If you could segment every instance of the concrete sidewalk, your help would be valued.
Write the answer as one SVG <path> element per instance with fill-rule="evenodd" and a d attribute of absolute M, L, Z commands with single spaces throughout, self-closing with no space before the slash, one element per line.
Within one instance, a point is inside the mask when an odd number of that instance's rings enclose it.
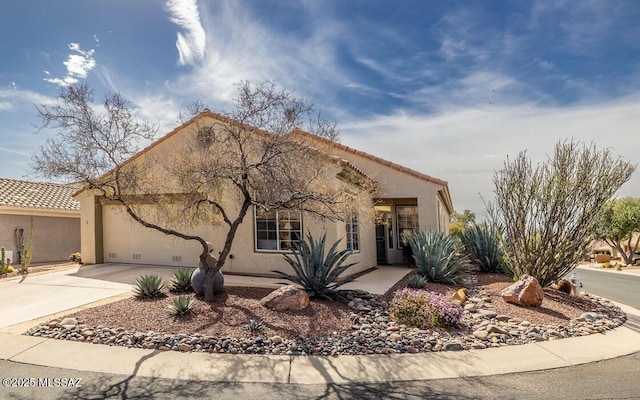
<path fill-rule="evenodd" d="M 608 333 L 522 345 L 469 351 L 390 355 L 323 357 L 313 356 L 272 356 L 187 353 L 108 346 L 0 333 L 0 359 L 21 363 L 78 370 L 147 377 L 207 381 L 315 384 L 324 383 L 409 381 L 494 375 L 573 366 L 631 354 L 640 351 L 640 334 L 622 326 Z"/>
<path fill-rule="evenodd" d="M 640 352 L 640 333 L 622 326 L 606 333 L 523 345 L 467 351 L 390 355 L 323 357 L 315 356 L 276 356 L 187 353 L 108 346 L 19 335 L 38 321 L 32 321 L 0 329 L 0 359 L 21 363 L 78 370 L 146 377 L 223 382 L 295 383 L 300 384 L 407 381 L 482 376 L 574 366 Z M 50 280 L 30 282 L 34 290 L 61 287 L 72 282 L 70 290 L 95 289 L 98 281 L 106 282 L 101 290 L 112 290 L 122 296 L 128 296 L 129 284 L 113 281 L 127 281 L 131 266 L 114 267 L 110 273 L 105 269 L 91 269 L 50 276 Z M 411 270 L 399 267 L 382 267 L 349 284 L 352 289 L 362 289 L 375 293 L 383 293 Z M 252 278 L 230 275 L 225 277 L 226 284 L 246 283 L 278 286 L 281 279 L 265 278 Z M 625 312 L 640 315 L 640 311 L 626 307 Z M 21 283 L 12 283 L 2 288 L 11 287 Z M 135 269 L 136 277 L 141 274 L 140 269 Z M 112 301 L 112 297 L 100 301 Z M 158 272 L 157 267 L 149 267 Z"/>

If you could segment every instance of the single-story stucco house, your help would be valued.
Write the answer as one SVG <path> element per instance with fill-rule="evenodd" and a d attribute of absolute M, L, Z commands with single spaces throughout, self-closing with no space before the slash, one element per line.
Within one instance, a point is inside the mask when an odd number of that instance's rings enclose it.
<path fill-rule="evenodd" d="M 346 222 L 334 222 L 317 219 L 294 210 L 274 210 L 266 214 L 252 210 L 239 228 L 230 255 L 223 268 L 223 272 L 243 274 L 270 275 L 272 270 L 291 271 L 282 254 L 290 251 L 291 237 L 302 238 L 310 231 L 316 238 L 326 233 L 328 244 L 342 238 L 341 246 L 354 251 L 348 262 L 359 262 L 349 272 L 357 272 L 379 265 L 401 264 L 408 262 L 402 239 L 403 233 L 416 228 L 448 232 L 450 215 L 453 209 L 447 182 L 413 170 L 341 144 L 330 142 L 331 158 L 339 161 L 333 175 L 336 179 L 348 169 L 348 174 L 357 174 L 375 181 L 375 191 L 369 194 L 369 209 L 360 211 Z M 122 206 L 104 201 L 94 192 L 85 189 L 74 196 L 81 203 L 82 257 L 84 263 L 123 263 L 196 267 L 201 249 L 197 242 L 178 239 L 144 227 L 134 221 L 122 210 Z M 131 159 L 149 156 L 155 154 L 164 157 L 184 141 L 188 133 L 199 126 L 222 121 L 229 121 L 227 117 L 205 110 L 152 144 Z M 217 250 L 222 248 L 226 231 L 209 224 L 193 230 L 210 241 Z M 302 131 L 300 135 L 311 135 Z"/>
<path fill-rule="evenodd" d="M 29 238 L 30 220 L 32 215 L 34 228 L 32 250 L 32 263 L 55 262 L 68 260 L 71 254 L 80 251 L 80 204 L 73 198 L 73 194 L 78 190 L 78 186 L 49 183 L 42 183 L 19 180 L 0 178 L 0 246 L 5 247 L 6 257 L 11 259 L 13 264 L 20 264 L 20 244 L 27 246 Z"/>

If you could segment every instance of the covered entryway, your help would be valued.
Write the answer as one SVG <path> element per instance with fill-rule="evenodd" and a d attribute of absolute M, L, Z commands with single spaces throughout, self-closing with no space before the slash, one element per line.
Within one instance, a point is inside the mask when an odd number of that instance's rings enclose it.
<path fill-rule="evenodd" d="M 417 198 L 395 198 L 393 199 L 376 199 L 376 204 L 374 208 L 376 219 L 376 249 L 377 263 L 380 265 L 388 265 L 393 264 L 397 265 L 408 264 L 410 260 L 407 252 L 403 245 L 403 235 L 419 227 Z"/>

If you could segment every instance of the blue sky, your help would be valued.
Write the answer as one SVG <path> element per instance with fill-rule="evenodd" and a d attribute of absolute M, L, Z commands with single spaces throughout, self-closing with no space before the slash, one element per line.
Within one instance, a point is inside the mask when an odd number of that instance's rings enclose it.
<path fill-rule="evenodd" d="M 502 168 L 505 159 L 525 150 L 534 161 L 543 161 L 558 140 L 573 138 L 607 148 L 636 164 L 640 158 L 640 3 L 636 1 L 425 1 L 419 0 L 377 1 L 339 0 L 277 1 L 113 0 L 105 1 L 61 0 L 0 2 L 0 176 L 19 179 L 28 178 L 30 157 L 46 139 L 47 132 L 36 134 L 34 105 L 53 102 L 61 85 L 85 81 L 96 89 L 97 98 L 106 91 L 118 91 L 136 107 L 140 116 L 158 124 L 162 135 L 178 125 L 178 114 L 197 98 L 216 110 L 228 109 L 238 81 L 272 79 L 301 96 L 314 100 L 325 116 L 338 122 L 343 143 L 448 181 L 456 210 L 470 209 L 481 215 L 485 207 L 480 196 L 491 199 L 493 170 Z M 640 171 L 620 191 L 621 196 L 640 196 Z"/>

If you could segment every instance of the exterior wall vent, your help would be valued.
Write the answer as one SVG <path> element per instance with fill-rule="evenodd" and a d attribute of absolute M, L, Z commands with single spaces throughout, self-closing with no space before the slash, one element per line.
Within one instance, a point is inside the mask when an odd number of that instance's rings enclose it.
<path fill-rule="evenodd" d="M 142 256 L 141 258 L 141 254 L 137 253 L 134 253 L 133 255 L 133 259 L 136 260 L 141 260 Z"/>
<path fill-rule="evenodd" d="M 172 261 L 175 262 L 182 262 L 182 257 L 180 256 L 174 256 L 176 255 L 172 256 Z"/>
<path fill-rule="evenodd" d="M 109 259 L 113 259 L 117 258 L 117 254 L 114 252 L 109 252 L 107 255 L 107 256 Z"/>

